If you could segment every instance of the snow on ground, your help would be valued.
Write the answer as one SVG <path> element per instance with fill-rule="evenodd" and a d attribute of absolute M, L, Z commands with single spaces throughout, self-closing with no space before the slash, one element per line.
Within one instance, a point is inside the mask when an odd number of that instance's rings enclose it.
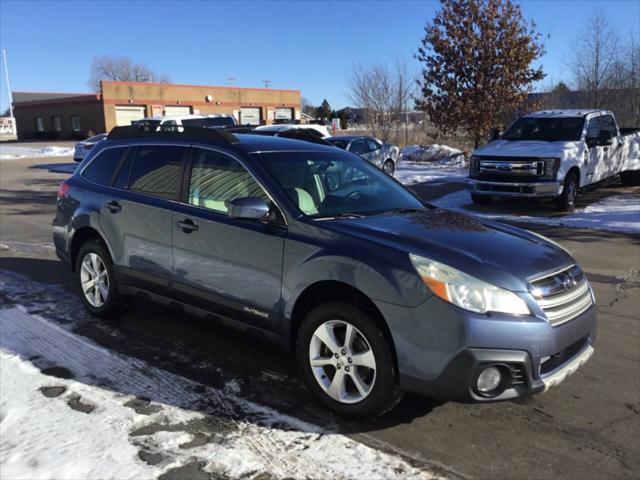
<path fill-rule="evenodd" d="M 443 145 L 410 145 L 401 150 L 402 159 L 398 164 L 394 177 L 403 184 L 412 184 L 431 181 L 461 181 L 468 173 L 468 164 L 465 156 L 462 151 Z"/>
<path fill-rule="evenodd" d="M 39 147 L 12 146 L 11 145 L 0 145 L 0 160 L 11 160 L 24 158 L 51 157 L 73 156 L 74 151 L 74 147 L 47 146 Z"/>
<path fill-rule="evenodd" d="M 112 352 L 46 318 L 28 313 L 20 305 L 0 309 L 0 467 L 4 478 L 18 479 L 137 478 L 155 478 L 167 472 L 192 478 L 207 472 L 221 477 L 252 478 L 267 474 L 274 478 L 434 478 L 434 474 L 414 468 L 400 458 L 378 451 L 343 436 L 237 397 L 237 386 L 232 382 L 219 389 L 195 382 L 150 365 L 141 360 Z"/>
<path fill-rule="evenodd" d="M 501 213 L 469 211 L 463 207 L 473 205 L 468 190 L 460 190 L 430 202 L 438 207 L 456 210 L 481 217 L 493 219 L 536 224 L 602 230 L 616 232 L 640 234 L 640 199 L 637 194 L 620 194 L 612 195 L 584 208 L 577 209 L 573 212 L 565 215 L 549 217 L 520 215 Z"/>

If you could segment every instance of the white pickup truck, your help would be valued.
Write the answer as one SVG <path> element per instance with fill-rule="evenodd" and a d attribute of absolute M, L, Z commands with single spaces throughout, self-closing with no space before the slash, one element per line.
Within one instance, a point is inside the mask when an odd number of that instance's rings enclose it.
<path fill-rule="evenodd" d="M 581 188 L 592 185 L 619 174 L 624 185 L 640 185 L 640 131 L 636 129 L 620 129 L 612 112 L 599 110 L 563 110 L 536 112 L 519 118 L 501 135 L 496 135 L 493 141 L 471 153 L 469 178 L 472 185 L 471 193 L 474 203 L 487 203 L 494 197 L 527 197 L 555 199 L 558 211 L 573 210 L 576 197 Z"/>

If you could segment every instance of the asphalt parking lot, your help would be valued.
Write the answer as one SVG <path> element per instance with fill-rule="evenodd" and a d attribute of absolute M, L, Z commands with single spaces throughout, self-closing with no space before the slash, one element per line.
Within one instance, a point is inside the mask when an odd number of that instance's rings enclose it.
<path fill-rule="evenodd" d="M 590 362 L 562 385 L 541 396 L 519 403 L 511 402 L 479 406 L 437 402 L 416 396 L 407 396 L 395 411 L 378 420 L 363 422 L 346 422 L 320 409 L 303 386 L 290 355 L 270 345 L 176 311 L 169 311 L 141 301 L 114 323 L 85 322 L 76 331 L 113 350 L 144 359 L 151 364 L 189 378 L 215 385 L 229 378 L 238 379 L 242 395 L 257 402 L 337 430 L 371 446 L 401 455 L 417 467 L 424 466 L 455 478 L 638 478 L 640 471 L 640 237 L 589 230 L 579 230 L 527 224 L 528 228 L 554 239 L 572 252 L 592 280 L 599 306 L 599 333 L 595 355 Z M 67 174 L 51 172 L 48 166 L 70 164 L 70 157 L 10 160 L 0 163 L 0 270 L 22 278 L 20 286 L 0 293 L 0 299 L 38 309 L 38 299 L 32 287 L 55 286 L 65 292 L 74 293 L 71 274 L 57 260 L 51 246 L 51 220 L 54 214 L 57 186 Z M 414 188 L 425 199 L 435 198 L 451 188 L 445 185 L 422 185 Z M 580 201 L 583 205 L 616 190 L 616 186 L 583 194 Z M 48 306 L 41 306 L 41 313 L 46 315 Z"/>

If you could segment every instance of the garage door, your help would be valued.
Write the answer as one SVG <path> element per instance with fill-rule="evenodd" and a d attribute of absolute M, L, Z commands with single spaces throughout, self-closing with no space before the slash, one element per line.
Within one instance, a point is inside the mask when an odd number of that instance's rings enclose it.
<path fill-rule="evenodd" d="M 293 109 L 291 108 L 276 108 L 275 111 L 275 115 L 274 119 L 277 120 L 284 120 L 289 121 L 293 119 Z"/>
<path fill-rule="evenodd" d="M 247 125 L 260 125 L 261 121 L 260 108 L 241 108 L 240 115 L 240 123 Z"/>
<path fill-rule="evenodd" d="M 165 116 L 191 115 L 191 107 L 189 106 L 165 106 Z"/>
<path fill-rule="evenodd" d="M 137 106 L 115 106 L 116 120 L 116 126 L 130 126 L 133 121 L 139 120 L 145 117 L 145 107 Z"/>

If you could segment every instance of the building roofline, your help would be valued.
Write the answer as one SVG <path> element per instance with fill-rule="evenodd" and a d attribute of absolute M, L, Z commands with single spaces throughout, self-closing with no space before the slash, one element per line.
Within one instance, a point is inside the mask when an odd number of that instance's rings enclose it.
<path fill-rule="evenodd" d="M 223 90 L 233 90 L 258 91 L 262 92 L 266 91 L 277 92 L 300 93 L 300 89 L 286 89 L 264 88 L 248 87 L 226 86 L 197 85 L 189 84 L 164 83 L 148 82 L 118 81 L 102 80 L 101 83 L 115 85 L 127 85 L 132 86 L 141 85 L 154 86 L 167 86 L 183 88 L 203 88 Z"/>

